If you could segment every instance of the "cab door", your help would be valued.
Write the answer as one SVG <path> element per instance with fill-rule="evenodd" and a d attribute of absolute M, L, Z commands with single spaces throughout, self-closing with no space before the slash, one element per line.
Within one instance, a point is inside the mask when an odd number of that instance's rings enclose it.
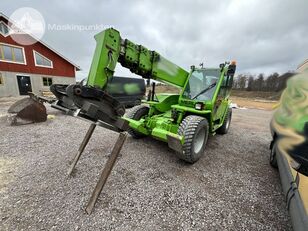
<path fill-rule="evenodd" d="M 214 105 L 214 122 L 215 124 L 219 124 L 222 123 L 223 118 L 229 105 L 228 104 L 228 97 L 229 97 L 233 82 L 233 75 L 224 75 L 223 80 L 218 93 L 215 104 Z"/>

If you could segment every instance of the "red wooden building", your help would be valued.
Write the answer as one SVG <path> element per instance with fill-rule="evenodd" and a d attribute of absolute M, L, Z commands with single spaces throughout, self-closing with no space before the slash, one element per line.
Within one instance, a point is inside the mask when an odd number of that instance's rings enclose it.
<path fill-rule="evenodd" d="M 0 97 L 7 96 L 14 96 L 23 95 L 30 91 L 36 94 L 40 94 L 45 91 L 48 91 L 50 85 L 55 83 L 62 84 L 67 84 L 74 83 L 76 71 L 81 70 L 78 66 L 66 58 L 46 44 L 41 41 L 37 41 L 32 45 L 20 45 L 12 39 L 9 33 L 10 30 L 8 18 L 0 12 Z M 24 39 L 30 40 L 34 40 L 34 38 L 27 34 L 17 35 L 20 36 L 24 36 Z"/>

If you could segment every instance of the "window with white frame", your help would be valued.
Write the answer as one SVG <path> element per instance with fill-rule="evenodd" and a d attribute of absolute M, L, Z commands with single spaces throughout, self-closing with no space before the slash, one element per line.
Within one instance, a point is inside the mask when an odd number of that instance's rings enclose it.
<path fill-rule="evenodd" d="M 2 73 L 0 73 L 0 85 L 3 85 L 4 84 L 4 80 L 3 79 Z"/>
<path fill-rule="evenodd" d="M 2 21 L 0 23 L 0 32 L 3 36 L 7 36 L 9 33 L 9 29 L 7 25 Z"/>
<path fill-rule="evenodd" d="M 0 61 L 18 63 L 25 64 L 25 58 L 24 49 L 23 47 L 19 47 L 6 44 L 0 43 Z"/>
<path fill-rule="evenodd" d="M 43 86 L 51 86 L 53 81 L 52 82 L 52 78 L 48 77 L 42 77 L 43 81 Z"/>
<path fill-rule="evenodd" d="M 52 61 L 47 58 L 39 53 L 35 51 L 32 52 L 34 52 L 34 56 L 35 64 L 36 66 L 47 67 L 52 68 L 53 66 L 53 65 Z"/>

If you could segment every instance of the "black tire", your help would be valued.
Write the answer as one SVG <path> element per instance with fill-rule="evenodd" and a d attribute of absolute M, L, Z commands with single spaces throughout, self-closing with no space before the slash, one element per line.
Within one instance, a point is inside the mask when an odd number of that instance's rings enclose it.
<path fill-rule="evenodd" d="M 272 167 L 277 169 L 278 167 L 276 150 L 277 146 L 277 144 L 276 140 L 274 140 L 272 146 L 271 151 L 270 149 L 270 153 L 269 160 L 270 164 Z"/>
<path fill-rule="evenodd" d="M 217 128 L 217 133 L 220 134 L 227 134 L 231 123 L 232 113 L 232 108 L 229 108 L 227 114 L 224 119 L 224 121 L 222 125 L 218 130 Z"/>
<path fill-rule="evenodd" d="M 184 136 L 184 140 L 183 149 L 182 153 L 176 152 L 178 157 L 183 160 L 190 163 L 194 163 L 199 160 L 204 152 L 208 138 L 209 125 L 207 119 L 199 116 L 190 115 L 185 118 L 181 123 L 178 130 L 178 135 Z"/>
<path fill-rule="evenodd" d="M 149 107 L 144 105 L 139 105 L 134 107 L 129 111 L 129 112 L 125 114 L 125 118 L 126 117 L 130 119 L 139 120 L 143 117 L 147 115 L 149 111 Z M 130 127 L 127 131 L 132 137 L 136 139 L 141 138 L 147 136 L 143 134 L 136 131 L 131 128 Z"/>
<path fill-rule="evenodd" d="M 134 106 L 141 105 L 141 100 L 139 99 L 137 100 L 135 100 L 134 105 Z"/>

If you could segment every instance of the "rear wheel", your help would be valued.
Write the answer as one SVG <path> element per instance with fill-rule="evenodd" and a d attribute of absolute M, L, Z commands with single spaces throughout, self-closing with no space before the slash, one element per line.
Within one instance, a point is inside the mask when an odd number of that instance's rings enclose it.
<path fill-rule="evenodd" d="M 226 116 L 225 117 L 224 121 L 222 125 L 217 131 L 218 134 L 227 134 L 231 123 L 232 114 L 232 110 L 233 109 L 229 108 Z"/>
<path fill-rule="evenodd" d="M 185 137 L 184 138 L 183 150 L 181 153 L 177 151 L 177 156 L 181 159 L 187 161 L 185 162 L 193 163 L 199 160 L 202 155 L 204 152 L 208 137 L 209 125 L 208 127 L 208 122 L 204 117 L 189 115 L 191 116 L 188 116 L 182 121 L 178 130 L 178 134 Z"/>
<path fill-rule="evenodd" d="M 148 115 L 149 109 L 150 108 L 144 105 L 134 106 L 128 113 L 124 116 L 130 119 L 139 120 L 143 118 L 147 115 Z M 145 137 L 145 135 L 134 130 L 135 129 L 130 128 L 129 127 L 128 132 L 132 137 L 136 139 L 139 138 Z"/>

